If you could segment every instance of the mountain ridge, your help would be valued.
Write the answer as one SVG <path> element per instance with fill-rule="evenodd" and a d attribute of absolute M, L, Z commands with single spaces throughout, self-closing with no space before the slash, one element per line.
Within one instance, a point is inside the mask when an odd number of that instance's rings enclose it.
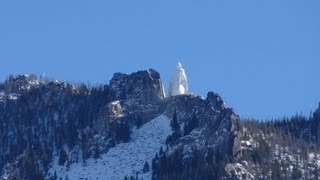
<path fill-rule="evenodd" d="M 84 84 L 75 84 L 52 80 L 39 80 L 33 75 L 25 75 L 11 76 L 4 82 L 0 84 L 0 160 L 1 178 L 6 179 L 54 179 L 76 177 L 72 173 L 76 164 L 80 163 L 84 172 L 90 168 L 103 168 L 87 162 L 100 162 L 109 157 L 108 153 L 114 150 L 134 142 L 135 134 L 160 116 L 167 117 L 170 122 L 171 132 L 161 137 L 163 143 L 156 154 L 144 154 L 154 158 L 147 160 L 142 167 L 131 166 L 135 171 L 124 175 L 123 179 L 245 179 L 268 178 L 301 177 L 305 172 L 309 172 L 308 177 L 316 177 L 317 169 L 310 165 L 310 157 L 317 158 L 319 153 L 318 147 L 319 131 L 318 126 L 300 125 L 309 123 L 315 125 L 320 121 L 317 111 L 310 119 L 299 117 L 290 121 L 264 122 L 241 120 L 232 108 L 227 107 L 220 96 L 213 92 L 208 92 L 206 99 L 190 93 L 166 97 L 159 72 L 151 69 L 128 74 L 115 73 L 108 84 L 89 87 Z M 295 146 L 299 149 L 308 149 L 308 155 L 302 158 L 291 146 Z M 97 178 L 108 179 L 107 175 L 98 174 L 88 177 L 84 173 L 80 178 Z M 288 164 L 286 169 L 274 169 L 278 163 Z M 280 140 L 290 138 L 290 146 Z M 299 155 L 299 161 L 289 159 Z M 279 154 L 281 148 L 286 157 Z M 63 169 L 63 173 L 59 173 L 56 169 Z M 278 175 L 285 171 L 285 176 Z M 263 165 L 263 161 L 269 162 Z"/>

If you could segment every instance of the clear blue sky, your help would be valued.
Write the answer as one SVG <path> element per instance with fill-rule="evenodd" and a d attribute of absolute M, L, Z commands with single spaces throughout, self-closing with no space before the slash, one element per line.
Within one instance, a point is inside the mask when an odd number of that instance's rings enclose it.
<path fill-rule="evenodd" d="M 107 83 L 114 72 L 131 72 L 152 67 L 159 71 L 166 86 L 177 61 L 180 60 L 186 69 L 191 91 L 204 97 L 208 91 L 218 92 L 230 107 L 234 107 L 239 116 L 263 118 L 291 115 L 300 112 L 309 113 L 311 109 L 315 108 L 320 100 L 320 0 L 273 0 L 263 1 L 251 0 L 235 1 L 195 0 L 159 1 L 141 0 L 127 1 L 120 0 L 82 1 L 51 1 L 47 0 L 29 1 L 2 0 L 0 4 L 0 78 L 2 82 L 9 74 L 26 73 L 46 74 L 57 79 L 79 82 Z"/>

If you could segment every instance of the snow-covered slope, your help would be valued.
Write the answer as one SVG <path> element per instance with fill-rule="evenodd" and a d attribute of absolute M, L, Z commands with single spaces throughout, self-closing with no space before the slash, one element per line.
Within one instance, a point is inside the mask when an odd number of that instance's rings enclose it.
<path fill-rule="evenodd" d="M 125 176 L 136 175 L 137 171 L 139 173 L 139 177 L 143 177 L 143 179 L 151 179 L 151 173 L 143 174 L 142 172 L 143 166 L 146 161 L 151 165 L 152 159 L 159 150 L 161 146 L 165 146 L 165 141 L 167 137 L 171 132 L 170 121 L 165 115 L 161 115 L 142 126 L 138 129 L 133 129 L 130 142 L 118 144 L 115 147 L 110 149 L 107 154 L 103 154 L 97 159 L 87 159 L 85 167 L 82 162 L 71 164 L 68 169 L 64 166 L 58 166 L 58 158 L 57 156 L 50 170 L 51 177 L 56 172 L 57 176 L 64 178 L 67 176 L 71 179 L 88 179 L 119 180 L 124 179 Z"/>

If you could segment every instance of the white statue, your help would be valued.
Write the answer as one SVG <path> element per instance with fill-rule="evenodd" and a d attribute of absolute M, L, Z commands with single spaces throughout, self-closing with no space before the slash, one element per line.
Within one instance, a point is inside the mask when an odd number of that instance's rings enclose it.
<path fill-rule="evenodd" d="M 187 78 L 185 72 L 185 71 L 182 67 L 181 63 L 179 62 L 178 62 L 174 73 L 173 74 L 169 83 L 169 96 L 173 96 L 177 95 L 184 94 L 188 93 L 188 85 Z"/>

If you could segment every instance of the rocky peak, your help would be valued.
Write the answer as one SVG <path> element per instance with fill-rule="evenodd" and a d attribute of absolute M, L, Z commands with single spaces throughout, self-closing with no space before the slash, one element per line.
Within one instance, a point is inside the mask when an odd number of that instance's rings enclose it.
<path fill-rule="evenodd" d="M 5 82 L 5 86 L 10 89 L 11 93 L 19 93 L 19 92 L 24 90 L 28 90 L 33 87 L 37 85 L 39 85 L 39 81 L 37 79 L 35 75 L 21 74 L 20 74 L 16 76 L 11 75 Z"/>
<path fill-rule="evenodd" d="M 3 85 L 1 82 L 0 85 L 0 102 L 2 102 L 6 99 L 10 100 L 14 100 L 18 99 L 19 96 L 25 92 L 27 92 L 31 89 L 35 87 L 39 87 L 40 82 L 37 79 L 35 75 L 31 74 L 32 75 L 24 74 L 19 74 L 21 75 L 13 76 L 15 75 L 11 75 L 4 81 Z"/>
<path fill-rule="evenodd" d="M 164 98 L 163 86 L 158 72 L 152 69 L 140 71 L 130 74 L 119 73 L 115 73 L 110 81 L 109 85 L 115 92 L 117 100 L 134 100 L 138 101 L 142 104 L 146 104 L 155 103 L 159 101 Z"/>
<path fill-rule="evenodd" d="M 216 110 L 221 111 L 225 109 L 225 106 L 224 102 L 218 94 L 213 92 L 208 92 L 207 95 L 206 101 L 208 105 L 209 105 L 215 109 Z"/>
<path fill-rule="evenodd" d="M 162 82 L 160 78 L 160 74 L 156 71 L 152 69 L 147 69 L 149 70 L 140 71 L 130 74 L 119 73 L 115 73 L 109 83 L 109 88 L 113 91 L 115 95 L 114 99 L 118 101 L 124 116 L 119 118 L 130 123 L 138 124 L 142 124 L 156 117 L 160 113 L 159 106 L 164 98 L 165 97 Z M 117 117 L 116 120 L 120 120 Z"/>
<path fill-rule="evenodd" d="M 196 146 L 206 147 L 205 143 L 206 144 L 211 145 L 223 143 L 221 144 L 227 144 L 224 147 L 224 151 L 230 154 L 234 153 L 233 152 L 233 144 L 235 140 L 239 126 L 238 122 L 240 118 L 237 116 L 232 108 L 226 108 L 223 101 L 219 95 L 213 92 L 209 92 L 206 99 L 203 99 L 202 97 L 191 94 L 180 95 L 174 96 L 168 98 L 163 101 L 162 105 L 167 116 L 172 116 L 174 109 L 177 114 L 177 119 L 181 127 L 183 127 L 196 119 L 197 123 L 196 129 L 189 134 L 192 134 L 181 139 L 182 141 L 186 141 L 189 143 L 194 142 Z M 191 136 L 196 134 L 194 133 L 199 133 L 194 137 Z M 181 143 L 181 140 L 176 143 Z"/>

